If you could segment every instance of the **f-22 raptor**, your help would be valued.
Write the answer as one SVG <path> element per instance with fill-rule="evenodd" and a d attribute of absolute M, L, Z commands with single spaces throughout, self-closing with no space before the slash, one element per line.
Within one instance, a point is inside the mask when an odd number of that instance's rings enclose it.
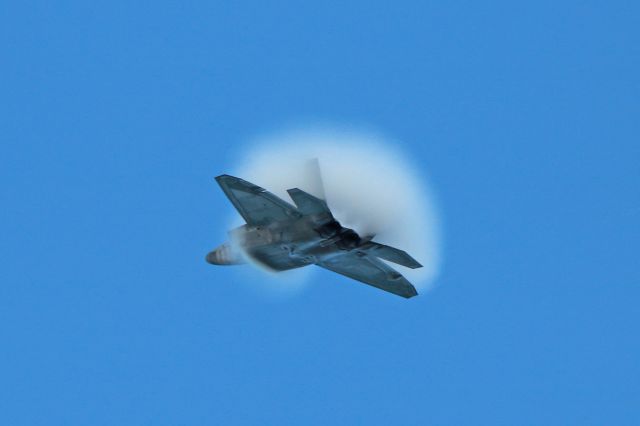
<path fill-rule="evenodd" d="M 215 179 L 247 224 L 229 231 L 230 240 L 209 253 L 206 257 L 208 263 L 216 265 L 230 265 L 244 263 L 245 256 L 271 270 L 282 271 L 310 265 L 316 265 L 405 298 L 410 298 L 418 294 L 414 286 L 401 274 L 380 259 L 414 269 L 423 266 L 405 251 L 372 241 L 374 236 L 361 236 L 353 230 L 342 226 L 334 217 L 324 200 L 295 187 L 287 191 L 295 206 L 254 184 L 233 176 L 221 175 Z"/>

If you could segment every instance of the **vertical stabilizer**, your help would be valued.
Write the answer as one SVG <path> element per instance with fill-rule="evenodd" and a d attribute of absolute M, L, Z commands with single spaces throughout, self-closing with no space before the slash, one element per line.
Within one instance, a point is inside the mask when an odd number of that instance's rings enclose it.
<path fill-rule="evenodd" d="M 313 195 L 318 198 L 322 200 L 326 200 L 326 196 L 323 182 L 321 172 L 320 166 L 318 158 L 314 158 L 307 161 L 305 165 L 306 182 L 308 182 L 308 187 L 304 189 L 306 189 Z"/>

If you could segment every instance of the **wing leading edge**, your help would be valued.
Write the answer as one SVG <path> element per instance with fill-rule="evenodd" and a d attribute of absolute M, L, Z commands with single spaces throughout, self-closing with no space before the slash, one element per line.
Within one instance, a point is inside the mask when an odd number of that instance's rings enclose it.
<path fill-rule="evenodd" d="M 418 294 L 414 286 L 403 276 L 398 272 L 377 258 L 358 251 L 351 251 L 339 256 L 334 257 L 317 264 L 319 266 L 340 274 L 405 298 L 411 298 Z"/>

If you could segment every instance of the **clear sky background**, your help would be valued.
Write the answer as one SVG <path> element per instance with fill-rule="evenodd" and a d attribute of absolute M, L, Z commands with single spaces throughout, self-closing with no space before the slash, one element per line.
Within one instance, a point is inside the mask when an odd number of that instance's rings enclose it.
<path fill-rule="evenodd" d="M 405 424 L 640 425 L 640 267 L 638 259 L 640 230 L 640 8 L 637 1 L 343 2 L 15 2 L 4 2 L 0 15 L 0 423 L 4 425 Z M 256 276 L 205 264 L 203 254 L 225 239 L 231 208 L 212 178 L 229 170 L 245 141 L 263 132 L 305 119 L 371 126 L 403 142 L 399 148 L 429 174 L 440 199 L 444 222 L 444 265 L 435 290 L 408 301 L 320 271 L 304 291 L 290 298 L 274 298 L 254 289 L 261 284 Z"/>

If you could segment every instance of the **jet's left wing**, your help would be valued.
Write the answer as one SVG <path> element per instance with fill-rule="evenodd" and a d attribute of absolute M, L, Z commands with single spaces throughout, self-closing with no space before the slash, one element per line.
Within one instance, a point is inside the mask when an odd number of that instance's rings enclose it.
<path fill-rule="evenodd" d="M 316 265 L 386 291 L 406 298 L 410 298 L 418 294 L 414 286 L 403 276 L 398 272 L 380 260 L 373 256 L 366 255 L 364 252 L 354 250 L 318 263 Z"/>
<path fill-rule="evenodd" d="M 296 218 L 301 216 L 300 212 L 293 206 L 262 188 L 258 186 L 239 178 L 227 175 L 216 176 L 216 180 L 234 206 L 249 225 L 265 225 L 275 221 L 281 221 Z"/>

